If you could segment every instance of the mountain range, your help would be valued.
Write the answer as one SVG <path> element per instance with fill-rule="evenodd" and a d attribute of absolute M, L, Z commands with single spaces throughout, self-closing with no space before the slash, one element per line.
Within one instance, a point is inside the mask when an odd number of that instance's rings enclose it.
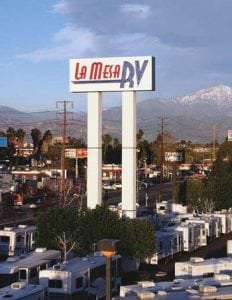
<path fill-rule="evenodd" d="M 175 98 L 158 98 L 148 99 L 142 102 L 137 103 L 137 128 L 143 129 L 145 138 L 150 141 L 154 140 L 161 129 L 161 118 L 164 117 L 164 130 L 170 133 L 175 140 L 190 140 L 193 142 L 205 143 L 213 141 L 213 127 L 215 124 L 216 132 L 216 139 L 221 142 L 226 138 L 228 129 L 232 129 L 232 87 L 223 85 L 219 85 L 207 89 L 203 89 L 183 97 Z M 31 128 L 38 128 L 43 132 L 50 129 L 54 135 L 62 135 L 62 120 L 63 116 L 61 112 L 58 115 L 56 111 L 48 111 L 29 113 L 24 112 L 5 106 L 0 106 L 0 120 L 1 130 L 5 130 L 9 127 L 17 128 L 23 128 L 29 136 Z M 103 111 L 103 133 L 110 133 L 112 136 L 120 138 L 121 134 L 121 107 L 113 107 Z M 87 114 L 82 112 L 68 113 L 68 135 L 86 139 L 87 125 Z"/>

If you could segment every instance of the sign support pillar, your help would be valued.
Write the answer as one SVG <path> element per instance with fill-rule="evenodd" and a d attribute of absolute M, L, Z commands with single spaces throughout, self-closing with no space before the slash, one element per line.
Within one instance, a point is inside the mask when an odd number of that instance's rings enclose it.
<path fill-rule="evenodd" d="M 136 170 L 137 172 L 136 163 L 136 107 L 136 93 L 133 91 L 128 91 L 126 92 L 122 92 L 122 214 L 130 218 L 136 218 Z"/>
<path fill-rule="evenodd" d="M 87 171 L 87 207 L 91 209 L 95 209 L 96 205 L 100 205 L 102 201 L 102 92 L 88 92 L 88 127 L 87 140 L 88 148 Z"/>

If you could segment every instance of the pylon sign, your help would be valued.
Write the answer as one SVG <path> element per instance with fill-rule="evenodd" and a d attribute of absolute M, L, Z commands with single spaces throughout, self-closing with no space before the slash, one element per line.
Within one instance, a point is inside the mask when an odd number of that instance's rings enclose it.
<path fill-rule="evenodd" d="M 79 59 L 70 59 L 70 92 L 89 92 L 98 91 L 96 92 L 108 91 L 112 92 L 117 91 L 150 91 L 155 89 L 154 67 L 155 61 L 154 57 L 150 56 L 141 56 L 137 57 L 119 57 L 101 58 Z"/>

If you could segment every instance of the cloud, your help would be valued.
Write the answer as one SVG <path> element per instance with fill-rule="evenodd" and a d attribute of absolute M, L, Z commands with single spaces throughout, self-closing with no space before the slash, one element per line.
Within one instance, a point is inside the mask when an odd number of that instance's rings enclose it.
<path fill-rule="evenodd" d="M 199 83 L 202 87 L 204 83 L 218 79 L 219 74 L 228 81 L 228 75 L 231 71 L 232 51 L 232 40 L 230 39 L 232 23 L 231 13 L 232 5 L 232 0 L 155 0 L 116 0 L 58 0 L 52 8 L 52 12 L 67 19 L 69 23 L 54 34 L 50 47 L 36 50 L 18 55 L 18 58 L 29 59 L 35 61 L 67 59 L 71 57 L 122 56 L 152 55 L 156 57 L 158 86 L 165 90 L 183 90 L 183 83 L 194 86 Z"/>
<path fill-rule="evenodd" d="M 130 4 L 123 4 L 125 5 L 121 5 L 120 8 L 122 12 L 128 14 L 130 17 L 130 15 L 135 16 L 135 17 L 144 19 L 149 17 L 151 14 L 151 10 L 149 6 L 148 5 Z"/>
<path fill-rule="evenodd" d="M 98 42 L 96 37 L 92 31 L 86 28 L 78 28 L 78 29 L 71 25 L 67 25 L 53 35 L 54 46 L 48 48 L 38 49 L 34 51 L 27 53 L 20 54 L 16 55 L 16 58 L 24 59 L 33 61 L 38 62 L 46 60 L 61 60 L 68 59 L 72 57 L 81 57 L 87 54 L 92 55 L 97 51 L 97 46 Z"/>

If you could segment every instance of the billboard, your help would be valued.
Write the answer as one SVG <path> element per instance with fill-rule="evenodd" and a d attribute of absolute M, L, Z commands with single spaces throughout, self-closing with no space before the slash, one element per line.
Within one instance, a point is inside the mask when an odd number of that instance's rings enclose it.
<path fill-rule="evenodd" d="M 151 56 L 140 56 L 136 57 L 118 57 L 100 58 L 78 59 L 71 59 L 69 64 L 70 80 L 70 92 L 91 92 L 95 91 L 97 92 L 106 91 L 110 92 L 119 91 L 150 91 L 155 90 L 155 59 Z"/>
<path fill-rule="evenodd" d="M 228 141 L 232 141 L 232 130 L 228 130 Z"/>
<path fill-rule="evenodd" d="M 0 148 L 3 147 L 7 147 L 7 137 L 0 137 Z"/>
<path fill-rule="evenodd" d="M 174 152 L 165 152 L 165 161 L 172 162 L 184 162 L 184 151 L 178 151 Z"/>
<path fill-rule="evenodd" d="M 86 158 L 87 156 L 87 149 L 85 148 L 81 148 L 75 149 L 76 148 L 72 149 L 65 149 L 65 157 L 68 158 Z"/>

